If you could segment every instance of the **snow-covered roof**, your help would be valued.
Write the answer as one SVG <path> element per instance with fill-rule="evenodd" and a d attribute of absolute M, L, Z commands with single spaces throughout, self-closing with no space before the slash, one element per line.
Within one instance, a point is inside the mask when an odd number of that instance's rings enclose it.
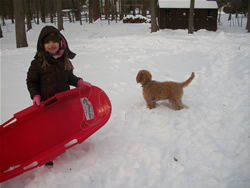
<path fill-rule="evenodd" d="M 190 8 L 190 0 L 158 0 L 159 6 L 161 8 Z M 218 7 L 217 2 L 214 0 L 195 0 L 195 8 L 198 9 L 217 9 Z"/>

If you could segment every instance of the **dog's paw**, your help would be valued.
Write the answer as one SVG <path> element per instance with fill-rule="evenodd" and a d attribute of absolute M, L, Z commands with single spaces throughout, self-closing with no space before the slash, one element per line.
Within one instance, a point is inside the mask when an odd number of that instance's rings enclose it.
<path fill-rule="evenodd" d="M 155 106 L 151 106 L 147 108 L 152 109 L 156 108 L 156 106 Z"/>

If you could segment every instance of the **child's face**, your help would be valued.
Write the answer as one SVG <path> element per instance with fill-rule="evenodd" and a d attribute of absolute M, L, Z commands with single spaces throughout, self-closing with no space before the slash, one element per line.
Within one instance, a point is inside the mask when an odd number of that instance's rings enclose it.
<path fill-rule="evenodd" d="M 47 51 L 50 55 L 56 55 L 58 53 L 59 49 L 59 43 L 58 42 L 50 41 L 49 42 L 44 44 L 44 48 L 46 52 Z"/>

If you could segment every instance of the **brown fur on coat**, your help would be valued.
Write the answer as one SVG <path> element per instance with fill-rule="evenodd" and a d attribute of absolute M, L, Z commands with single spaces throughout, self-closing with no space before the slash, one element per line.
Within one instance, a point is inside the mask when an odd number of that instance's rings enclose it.
<path fill-rule="evenodd" d="M 143 90 L 143 96 L 146 102 L 149 109 L 155 108 L 156 102 L 161 100 L 165 100 L 168 99 L 170 103 L 176 110 L 180 110 L 184 107 L 182 103 L 181 99 L 183 95 L 183 88 L 187 86 L 193 80 L 195 76 L 194 72 L 192 72 L 192 73 L 189 79 L 188 78 L 185 82 L 179 83 L 170 81 L 160 82 L 152 80 L 152 76 L 150 72 L 146 70 L 140 70 L 137 75 L 136 79 L 137 83 L 138 83 L 142 84 Z"/>

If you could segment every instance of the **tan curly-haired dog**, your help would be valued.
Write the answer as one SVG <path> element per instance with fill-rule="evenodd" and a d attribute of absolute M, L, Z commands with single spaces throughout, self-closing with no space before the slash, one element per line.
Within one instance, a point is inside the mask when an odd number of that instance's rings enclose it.
<path fill-rule="evenodd" d="M 192 71 L 192 73 L 189 79 L 188 79 L 184 82 L 180 83 L 169 81 L 162 82 L 154 81 L 152 80 L 152 76 L 150 72 L 146 70 L 140 70 L 137 75 L 136 79 L 137 83 L 138 83 L 142 84 L 143 90 L 143 95 L 149 109 L 155 108 L 156 102 L 161 100 L 165 100 L 168 99 L 170 103 L 176 110 L 180 110 L 184 107 L 182 103 L 181 99 L 183 95 L 183 88 L 187 86 L 192 81 L 195 76 L 195 75 Z"/>

